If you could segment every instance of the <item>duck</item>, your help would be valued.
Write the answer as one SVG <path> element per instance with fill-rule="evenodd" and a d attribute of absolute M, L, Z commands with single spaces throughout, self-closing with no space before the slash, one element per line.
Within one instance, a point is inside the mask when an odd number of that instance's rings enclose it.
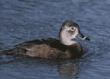
<path fill-rule="evenodd" d="M 31 57 L 44 58 L 50 59 L 51 58 L 77 58 L 82 56 L 83 54 L 83 50 L 82 46 L 77 42 L 73 40 L 76 38 L 79 38 L 83 40 L 87 40 L 91 41 L 90 40 L 89 38 L 84 36 L 80 31 L 79 26 L 78 24 L 72 21 L 66 20 L 68 21 L 65 21 L 62 25 L 60 30 L 59 35 L 60 40 L 59 40 L 55 38 L 51 38 L 37 39 L 29 41 L 27 41 L 23 43 L 13 46 L 13 48 L 8 50 L 1 51 L 1 53 L 13 54 L 17 54 L 24 55 Z"/>

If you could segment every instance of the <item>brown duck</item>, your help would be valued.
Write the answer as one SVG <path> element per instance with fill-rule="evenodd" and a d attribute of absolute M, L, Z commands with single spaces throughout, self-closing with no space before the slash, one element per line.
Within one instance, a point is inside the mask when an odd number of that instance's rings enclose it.
<path fill-rule="evenodd" d="M 79 38 L 83 40 L 89 40 L 89 41 L 91 40 L 87 37 L 86 37 L 80 32 L 78 24 L 74 23 L 76 22 L 69 21 L 65 21 L 62 25 L 61 30 L 60 28 L 60 32 L 59 34 L 60 40 L 53 38 L 39 39 L 31 41 L 28 41 L 15 46 L 13 47 L 15 48 L 8 50 L 4 50 L 0 52 L 2 53 L 15 54 L 19 54 L 26 55 L 31 57 L 46 58 L 75 58 L 79 57 L 83 55 L 83 51 L 82 46 L 77 42 L 72 40 L 78 37 Z"/>

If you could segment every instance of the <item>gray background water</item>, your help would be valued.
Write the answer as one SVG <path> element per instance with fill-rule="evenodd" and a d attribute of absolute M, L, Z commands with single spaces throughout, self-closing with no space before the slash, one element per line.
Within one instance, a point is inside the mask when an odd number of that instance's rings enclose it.
<path fill-rule="evenodd" d="M 84 41 L 77 39 L 75 40 L 77 41 L 82 45 L 84 50 L 88 52 L 82 57 L 84 58 L 80 59 L 70 60 L 50 60 L 34 58 L 30 58 L 23 56 L 0 54 L 0 79 L 45 79 L 70 79 L 74 78 L 81 79 L 110 79 L 110 26 L 110 0 L 0 0 L 0 50 L 10 49 L 13 46 L 26 41 L 42 38 L 52 37 L 53 38 L 58 38 L 58 33 L 60 28 L 62 24 L 65 20 L 71 20 L 79 24 L 81 32 L 86 36 L 87 36 L 91 39 L 90 43 L 89 41 Z"/>

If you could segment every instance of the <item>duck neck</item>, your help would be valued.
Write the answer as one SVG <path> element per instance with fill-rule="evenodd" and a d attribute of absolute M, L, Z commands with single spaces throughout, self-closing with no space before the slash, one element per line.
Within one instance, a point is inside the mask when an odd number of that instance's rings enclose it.
<path fill-rule="evenodd" d="M 73 40 L 64 39 L 66 40 L 61 40 L 61 43 L 65 45 L 71 45 L 77 43 L 76 41 L 71 41 Z"/>

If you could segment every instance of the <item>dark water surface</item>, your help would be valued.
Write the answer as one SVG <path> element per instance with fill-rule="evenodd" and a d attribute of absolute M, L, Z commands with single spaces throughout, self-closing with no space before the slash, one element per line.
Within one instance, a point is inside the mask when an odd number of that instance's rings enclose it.
<path fill-rule="evenodd" d="M 67 60 L 49 60 L 45 59 L 31 58 L 24 56 L 8 55 L 4 54 L 0 54 L 0 79 L 74 79 L 72 78 L 81 79 L 110 79 L 110 26 L 110 0 L 0 0 L 0 50 L 3 50 L 12 48 L 13 46 L 26 41 L 42 38 L 52 37 L 53 38 L 58 38 L 58 33 L 60 28 L 62 24 L 65 20 L 71 20 L 79 24 L 81 32 L 86 36 L 87 36 L 91 39 L 90 43 L 89 41 L 84 41 L 77 39 L 76 40 L 82 45 L 84 50 L 88 52 L 81 58 L 83 59 Z"/>

